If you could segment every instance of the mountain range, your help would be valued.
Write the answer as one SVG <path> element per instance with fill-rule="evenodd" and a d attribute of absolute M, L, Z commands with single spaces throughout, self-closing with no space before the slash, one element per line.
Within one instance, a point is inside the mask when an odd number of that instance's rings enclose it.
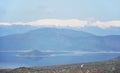
<path fill-rule="evenodd" d="M 23 33 L 15 34 L 5 36 L 1 36 L 0 39 L 0 46 L 1 50 L 17 50 L 22 49 L 20 50 L 29 49 L 35 50 L 33 49 L 44 50 L 73 50 L 90 51 L 119 51 L 120 45 L 119 46 L 120 40 L 120 35 L 116 35 L 100 36 L 96 35 L 83 31 L 74 30 L 70 29 L 60 28 L 49 28 L 45 27 L 47 28 L 40 28 Z"/>
<path fill-rule="evenodd" d="M 89 32 L 89 33 L 101 36 L 112 35 L 120 35 L 119 30 L 120 32 L 120 27 L 116 27 L 102 28 L 97 27 L 93 26 L 89 26 L 78 28 L 80 27 L 76 28 L 78 27 L 73 28 L 75 27 L 59 27 L 55 26 L 57 27 L 53 26 L 50 28 L 62 28 L 75 30 L 80 31 Z M 14 25 L 8 26 L 10 25 L 6 26 L 8 25 L 0 25 L 0 36 L 4 36 L 16 34 L 29 32 L 30 31 L 41 28 L 44 28 L 44 26 L 40 27 L 42 26 L 37 26 L 23 25 Z"/>

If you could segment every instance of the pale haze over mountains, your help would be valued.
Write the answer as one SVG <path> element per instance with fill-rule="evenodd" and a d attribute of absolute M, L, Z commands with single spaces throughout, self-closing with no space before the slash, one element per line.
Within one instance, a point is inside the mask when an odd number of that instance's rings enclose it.
<path fill-rule="evenodd" d="M 120 8 L 120 1 L 118 0 L 105 0 L 107 1 L 102 0 L 98 1 L 94 0 L 87 1 L 79 0 L 72 1 L 74 0 L 62 0 L 58 1 L 54 0 L 50 1 L 51 0 L 22 0 L 18 1 L 14 0 L 11 1 L 7 0 L 6 1 L 2 0 L 0 4 L 0 36 L 4 36 L 6 35 L 20 33 L 28 32 L 32 30 L 36 29 L 39 27 L 49 26 L 50 27 L 60 27 L 69 28 L 67 27 L 77 30 L 81 30 L 97 35 L 119 35 L 120 27 L 120 14 L 119 16 Z M 20 26 L 15 26 L 18 25 Z M 22 26 L 23 25 L 25 26 Z"/>
<path fill-rule="evenodd" d="M 81 28 L 77 27 L 61 27 L 51 26 L 47 26 L 47 27 L 52 28 L 63 28 L 70 29 L 78 31 L 82 31 L 87 32 L 92 34 L 101 36 L 112 35 L 120 35 L 119 30 L 120 32 L 120 27 L 111 27 L 103 29 L 103 28 L 96 27 L 94 26 L 95 27 L 90 26 L 82 27 Z M 37 26 L 23 25 L 14 25 L 8 26 L 4 25 L 0 25 L 0 36 L 5 36 L 15 34 L 21 33 L 25 33 L 33 30 L 41 28 L 45 28 L 46 26 L 39 26 L 35 27 Z"/>

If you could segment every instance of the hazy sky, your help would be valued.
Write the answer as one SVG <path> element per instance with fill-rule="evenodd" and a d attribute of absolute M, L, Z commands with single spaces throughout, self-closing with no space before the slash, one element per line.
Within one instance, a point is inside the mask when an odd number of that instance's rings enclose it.
<path fill-rule="evenodd" d="M 120 20 L 120 0 L 0 0 L 0 22 L 27 22 L 34 21 L 42 19 L 63 19 L 61 20 L 67 19 L 71 19 L 88 20 L 94 20 L 107 21 L 116 20 Z"/>

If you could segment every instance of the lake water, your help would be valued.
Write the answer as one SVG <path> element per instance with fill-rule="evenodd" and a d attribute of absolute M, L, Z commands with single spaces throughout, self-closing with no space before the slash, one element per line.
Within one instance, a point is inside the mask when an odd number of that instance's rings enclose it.
<path fill-rule="evenodd" d="M 101 53 L 103 52 L 99 53 L 98 52 L 96 53 L 81 53 L 77 52 L 77 53 L 69 51 L 70 52 L 51 52 L 53 53 L 46 52 L 50 54 L 46 56 L 45 54 L 45 56 L 41 55 L 43 56 L 38 56 L 38 54 L 34 55 L 33 52 L 31 56 L 29 53 L 27 57 L 25 54 L 21 54 L 21 52 L 0 52 L 0 68 L 12 68 L 21 67 L 26 66 L 24 67 L 39 66 L 46 66 L 51 65 L 66 64 L 76 63 L 85 62 L 91 62 L 98 61 L 107 60 L 115 57 L 120 56 L 120 53 L 103 53 L 105 52 Z"/>

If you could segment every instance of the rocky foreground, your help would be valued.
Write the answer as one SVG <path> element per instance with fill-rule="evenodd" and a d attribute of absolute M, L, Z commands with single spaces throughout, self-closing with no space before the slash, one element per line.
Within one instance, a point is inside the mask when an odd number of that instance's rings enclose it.
<path fill-rule="evenodd" d="M 65 65 L 58 65 L 52 66 L 38 67 L 32 67 L 28 68 L 26 67 L 22 67 L 14 69 L 0 69 L 0 73 L 120 73 L 120 57 L 116 57 L 118 58 L 113 58 L 115 59 L 99 62 L 94 62 L 84 63 L 80 63 Z"/>

